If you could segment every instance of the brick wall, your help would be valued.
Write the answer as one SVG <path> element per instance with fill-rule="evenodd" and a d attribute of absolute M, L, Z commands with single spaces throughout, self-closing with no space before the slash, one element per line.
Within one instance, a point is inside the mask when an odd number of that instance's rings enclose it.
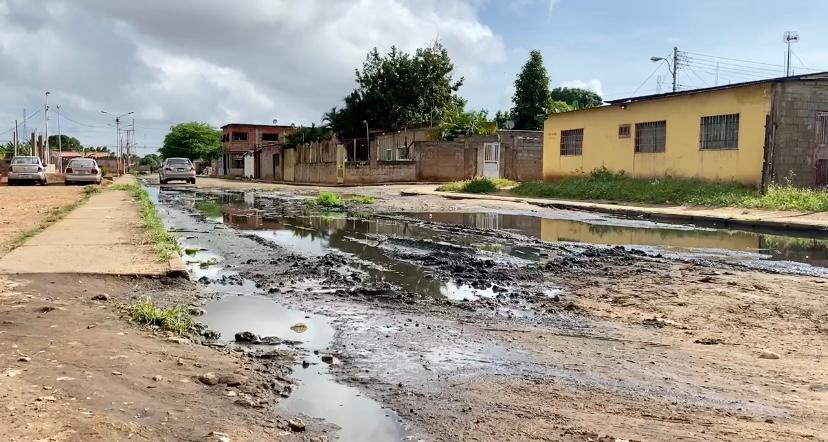
<path fill-rule="evenodd" d="M 455 181 L 465 179 L 470 176 L 466 172 L 465 159 L 467 155 L 465 141 L 442 142 L 433 141 L 414 142 L 413 154 L 416 165 L 416 181 Z M 476 171 L 472 170 L 472 174 Z"/>
<path fill-rule="evenodd" d="M 345 184 L 367 184 L 401 182 L 412 182 L 416 181 L 416 164 L 412 161 L 393 161 L 387 162 L 379 161 L 375 167 L 369 167 L 369 165 L 364 163 L 346 163 L 345 170 Z"/>
<path fill-rule="evenodd" d="M 336 163 L 297 163 L 294 167 L 294 182 L 301 183 L 335 184 L 337 183 L 336 174 Z"/>
<path fill-rule="evenodd" d="M 543 179 L 543 133 L 539 131 L 500 131 L 501 141 L 501 176 L 514 181 L 536 181 Z"/>
<path fill-rule="evenodd" d="M 828 111 L 828 80 L 800 80 L 777 83 L 774 90 L 773 113 L 772 117 L 775 127 L 772 136 L 771 150 L 768 154 L 772 159 L 768 175 L 772 182 L 784 183 L 789 178 L 795 186 L 808 187 L 815 185 L 815 170 L 817 157 L 828 159 L 828 152 L 816 150 L 816 116 L 818 112 Z"/>

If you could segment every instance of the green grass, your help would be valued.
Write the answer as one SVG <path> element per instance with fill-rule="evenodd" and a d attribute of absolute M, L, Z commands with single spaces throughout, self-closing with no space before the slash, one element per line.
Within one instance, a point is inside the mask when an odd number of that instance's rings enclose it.
<path fill-rule="evenodd" d="M 185 334 L 195 329 L 196 324 L 185 306 L 178 305 L 168 308 L 163 308 L 157 305 L 148 297 L 143 297 L 124 307 L 132 320 L 140 324 L 152 327 L 157 327 L 163 330 L 168 330 L 180 335 Z"/>
<path fill-rule="evenodd" d="M 436 190 L 446 192 L 482 193 L 491 193 L 500 190 L 516 186 L 517 182 L 502 178 L 494 178 L 476 177 L 470 180 L 453 182 L 441 186 Z"/>
<path fill-rule="evenodd" d="M 511 190 L 514 194 L 529 197 L 575 199 L 580 200 L 600 200 L 655 204 L 695 205 L 701 206 L 722 207 L 726 206 L 775 210 L 828 211 L 828 192 L 817 190 L 796 188 L 788 185 L 771 185 L 764 195 L 753 187 L 737 183 L 705 181 L 687 178 L 673 178 L 639 179 L 599 168 L 588 175 L 564 178 L 553 182 L 529 182 L 520 184 Z"/>
<path fill-rule="evenodd" d="M 339 193 L 332 192 L 320 192 L 318 196 L 315 201 L 318 206 L 325 208 L 331 209 L 342 208 L 346 206 L 346 202 Z"/>
<path fill-rule="evenodd" d="M 375 202 L 375 198 L 370 196 L 362 195 L 357 195 L 350 198 L 349 201 L 353 202 L 357 204 L 367 205 L 374 204 Z"/>
<path fill-rule="evenodd" d="M 180 248 L 176 237 L 168 232 L 164 226 L 154 204 L 150 199 L 148 193 L 140 185 L 134 184 L 125 185 L 120 184 L 111 186 L 108 188 L 117 191 L 126 191 L 131 193 L 138 204 L 143 216 L 145 228 L 153 241 L 159 254 L 161 260 L 168 260 L 180 253 Z"/>

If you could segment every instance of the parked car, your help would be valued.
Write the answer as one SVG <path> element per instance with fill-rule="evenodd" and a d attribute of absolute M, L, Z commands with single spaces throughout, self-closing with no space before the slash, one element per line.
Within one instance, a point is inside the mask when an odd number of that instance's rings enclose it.
<path fill-rule="evenodd" d="M 39 157 L 35 156 L 16 156 L 11 161 L 8 176 L 8 185 L 13 185 L 26 182 L 33 183 L 37 183 L 43 185 L 47 185 L 46 172 L 46 168 L 41 161 Z"/>
<path fill-rule="evenodd" d="M 84 183 L 90 184 L 88 183 L 100 184 L 102 180 L 102 174 L 101 169 L 95 160 L 90 158 L 75 158 L 70 161 L 67 166 L 64 173 L 64 181 L 65 185 Z"/>
<path fill-rule="evenodd" d="M 161 184 L 166 184 L 170 181 L 176 181 L 174 180 L 184 181 L 192 184 L 196 184 L 196 172 L 193 164 L 188 158 L 167 158 L 159 169 L 159 180 Z"/>

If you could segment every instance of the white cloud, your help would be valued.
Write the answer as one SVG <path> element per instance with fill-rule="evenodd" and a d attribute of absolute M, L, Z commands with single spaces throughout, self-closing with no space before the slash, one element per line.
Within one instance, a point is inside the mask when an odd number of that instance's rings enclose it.
<path fill-rule="evenodd" d="M 562 83 L 561 87 L 575 88 L 586 89 L 592 91 L 601 96 L 603 96 L 602 82 L 596 78 L 592 80 L 585 81 L 581 80 L 576 80 L 566 81 Z"/>

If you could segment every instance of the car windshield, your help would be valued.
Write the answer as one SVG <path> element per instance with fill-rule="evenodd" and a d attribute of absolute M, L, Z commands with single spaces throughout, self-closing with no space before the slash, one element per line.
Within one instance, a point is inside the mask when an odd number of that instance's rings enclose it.
<path fill-rule="evenodd" d="M 90 168 L 95 166 L 95 164 L 93 160 L 85 159 L 81 160 L 73 160 L 69 163 L 69 167 L 79 167 Z"/>
<path fill-rule="evenodd" d="M 38 164 L 38 158 L 36 157 L 17 157 L 12 160 L 12 164 Z"/>
<path fill-rule="evenodd" d="M 168 159 L 166 164 L 173 166 L 189 166 L 191 162 L 187 159 Z"/>

